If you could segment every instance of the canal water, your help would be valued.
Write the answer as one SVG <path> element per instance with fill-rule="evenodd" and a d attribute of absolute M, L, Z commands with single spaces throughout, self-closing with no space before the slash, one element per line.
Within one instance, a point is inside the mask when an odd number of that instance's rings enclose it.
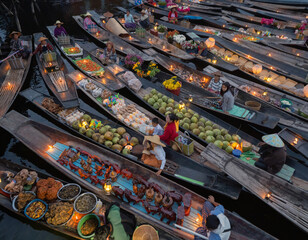
<path fill-rule="evenodd" d="M 58 19 L 65 23 L 64 27 L 68 29 L 71 35 L 82 38 L 85 36 L 73 20 L 71 16 L 83 13 L 87 10 L 92 9 L 102 13 L 117 6 L 128 7 L 128 2 L 119 0 L 86 0 L 82 2 L 69 5 L 57 5 L 53 6 L 49 4 L 40 5 L 41 12 L 37 12 L 36 16 L 32 16 L 29 1 L 25 1 L 20 12 L 20 19 L 24 35 L 42 31 L 47 34 L 45 26 L 51 25 Z M 215 195 L 217 202 L 222 202 L 226 208 L 237 213 L 260 228 L 280 239 L 307 239 L 307 235 L 279 214 L 251 194 L 244 190 L 237 201 L 232 200 L 220 195 Z M 32 240 L 71 239 L 42 227 L 35 223 L 19 217 L 0 207 L 0 239 L 7 240 Z M 0 147 L 0 158 L 5 158 L 17 163 L 49 174 L 63 179 L 69 181 L 69 180 L 51 167 L 3 129 L 0 129 L 1 142 Z M 43 116 L 39 110 L 28 103 L 25 103 L 24 99 L 19 96 L 11 108 L 17 111 L 32 119 L 56 128 L 61 128 L 57 123 Z M 40 74 L 35 61 L 33 61 L 30 71 L 23 89 L 30 87 L 48 95 L 48 91 Z M 14 29 L 13 19 L 7 18 L 0 11 L 0 39 L 4 40 L 7 34 Z M 196 187 L 191 186 L 179 181 L 179 183 L 185 185 L 199 194 L 206 197 L 211 193 L 203 191 Z M 82 101 L 83 107 L 95 113 L 95 110 Z M 249 129 L 252 135 L 257 136 L 261 135 L 261 133 L 250 128 Z"/>

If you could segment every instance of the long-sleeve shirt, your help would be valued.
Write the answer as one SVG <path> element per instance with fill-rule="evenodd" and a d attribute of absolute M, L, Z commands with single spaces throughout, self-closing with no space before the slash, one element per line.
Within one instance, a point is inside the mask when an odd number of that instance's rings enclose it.
<path fill-rule="evenodd" d="M 148 19 L 148 15 L 146 14 L 142 15 L 141 14 L 140 20 L 143 21 L 147 19 Z"/>
<path fill-rule="evenodd" d="M 48 50 L 52 51 L 53 49 L 53 48 L 48 42 L 47 45 L 43 46 L 42 46 L 41 42 L 37 47 L 33 53 L 33 55 L 37 54 L 39 51 L 39 54 L 41 54 L 46 51 Z"/>
<path fill-rule="evenodd" d="M 214 77 L 210 82 L 208 86 L 208 89 L 210 89 L 214 91 L 215 92 L 219 93 L 221 89 L 223 82 L 224 81 L 220 80 L 217 82 L 216 83 Z"/>
<path fill-rule="evenodd" d="M 210 231 L 209 238 L 209 240 L 227 240 L 230 238 L 231 232 L 231 227 L 230 223 L 228 219 L 224 214 L 224 208 L 222 205 L 218 205 L 215 209 L 211 211 L 211 215 L 216 215 L 219 220 L 220 223 L 217 229 Z"/>
<path fill-rule="evenodd" d="M 166 162 L 166 155 L 164 150 L 162 146 L 158 145 L 156 145 L 153 150 L 150 150 L 150 153 L 154 154 L 157 159 L 158 160 L 162 161 L 160 168 L 161 169 L 163 170 Z"/>
<path fill-rule="evenodd" d="M 57 39 L 57 37 L 63 35 L 67 35 L 67 33 L 64 27 L 62 26 L 60 27 L 56 27 L 54 30 L 54 35 Z"/>
<path fill-rule="evenodd" d="M 130 15 L 129 13 L 128 17 L 126 13 L 124 16 L 125 20 L 125 23 L 135 23 L 134 19 L 131 13 Z"/>
<path fill-rule="evenodd" d="M 168 19 L 170 20 L 172 18 L 178 18 L 178 14 L 175 10 L 174 14 L 171 10 L 168 15 Z"/>
<path fill-rule="evenodd" d="M 108 213 L 107 220 L 111 223 L 112 227 L 112 231 L 111 236 L 114 240 L 129 240 L 130 238 L 130 237 L 127 233 L 123 225 L 122 220 L 124 223 L 126 219 L 122 219 L 120 212 L 120 208 L 118 206 L 114 205 L 112 205 Z"/>
<path fill-rule="evenodd" d="M 154 127 L 153 136 L 156 135 L 163 135 L 164 131 L 162 127 L 161 127 L 158 123 L 156 127 Z"/>
<path fill-rule="evenodd" d="M 233 108 L 234 104 L 234 97 L 230 91 L 228 91 L 223 95 L 222 102 L 222 110 L 225 111 L 229 111 Z"/>
<path fill-rule="evenodd" d="M 165 129 L 163 135 L 160 135 L 160 140 L 164 141 L 166 144 L 170 145 L 170 142 L 175 140 L 175 139 L 178 135 L 177 131 L 176 130 L 176 126 L 174 122 L 171 122 L 170 124 L 169 122 Z"/>
<path fill-rule="evenodd" d="M 23 48 L 21 40 L 18 38 L 17 40 L 13 39 L 11 39 L 10 43 L 10 47 L 12 51 L 17 51 Z"/>
<path fill-rule="evenodd" d="M 109 58 L 111 60 L 116 61 L 117 57 L 116 52 L 113 53 L 112 50 L 110 51 L 107 50 L 107 46 L 104 50 L 104 58 Z"/>
<path fill-rule="evenodd" d="M 85 29 L 88 30 L 89 26 L 94 25 L 96 24 L 92 21 L 91 17 L 86 17 L 84 20 L 83 24 Z"/>

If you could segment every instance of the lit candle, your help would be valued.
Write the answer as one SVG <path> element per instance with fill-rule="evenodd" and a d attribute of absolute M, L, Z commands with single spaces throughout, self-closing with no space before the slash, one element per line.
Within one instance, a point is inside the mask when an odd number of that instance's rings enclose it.
<path fill-rule="evenodd" d="M 123 49 L 123 47 L 120 47 L 121 52 Z"/>
<path fill-rule="evenodd" d="M 190 103 L 191 102 L 193 101 L 193 96 L 191 95 L 190 94 L 188 99 Z"/>
<path fill-rule="evenodd" d="M 265 92 L 264 91 L 263 96 L 265 96 L 269 93 Z"/>
<path fill-rule="evenodd" d="M 298 53 L 295 55 L 299 56 L 301 54 Z"/>
<path fill-rule="evenodd" d="M 170 71 L 173 71 L 173 65 L 170 66 Z"/>
<path fill-rule="evenodd" d="M 266 198 L 269 199 L 270 199 L 270 198 L 272 194 L 273 193 L 269 192 L 266 194 Z"/>
<path fill-rule="evenodd" d="M 295 138 L 293 142 L 294 145 L 297 145 L 298 143 L 298 138 Z"/>
<path fill-rule="evenodd" d="M 184 109 L 185 107 L 185 102 L 184 104 L 181 100 L 179 103 L 179 109 Z"/>
<path fill-rule="evenodd" d="M 110 195 L 111 194 L 112 186 L 110 180 L 108 179 L 104 186 L 104 189 L 106 193 L 106 195 Z"/>
<path fill-rule="evenodd" d="M 270 58 L 272 56 L 270 52 L 268 55 Z"/>
<path fill-rule="evenodd" d="M 212 61 L 213 64 L 216 64 L 218 62 L 216 61 L 218 60 L 214 59 Z"/>

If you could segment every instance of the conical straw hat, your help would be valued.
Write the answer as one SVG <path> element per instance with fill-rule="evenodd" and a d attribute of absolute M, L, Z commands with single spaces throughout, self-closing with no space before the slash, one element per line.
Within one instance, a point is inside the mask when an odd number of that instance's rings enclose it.
<path fill-rule="evenodd" d="M 281 139 L 278 134 L 271 134 L 269 135 L 264 135 L 262 138 L 263 141 L 267 144 L 274 147 L 280 148 L 284 147 L 284 143 Z"/>

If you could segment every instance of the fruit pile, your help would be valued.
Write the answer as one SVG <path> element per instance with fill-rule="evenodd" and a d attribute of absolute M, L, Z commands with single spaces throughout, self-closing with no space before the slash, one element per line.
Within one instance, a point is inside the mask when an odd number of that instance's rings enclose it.
<path fill-rule="evenodd" d="M 228 130 L 224 129 L 218 125 L 207 119 L 201 116 L 197 113 L 183 105 L 184 103 L 180 104 L 172 99 L 158 92 L 153 88 L 150 93 L 145 95 L 143 99 L 161 113 L 167 115 L 173 113 L 179 118 L 181 127 L 197 136 L 208 143 L 214 143 L 217 147 L 221 148 L 230 153 L 237 147 L 244 144 L 242 151 L 247 151 L 251 150 L 251 144 L 247 142 L 241 140 L 240 136 L 236 134 L 229 134 Z"/>
<path fill-rule="evenodd" d="M 131 137 L 126 131 L 124 127 L 113 128 L 109 125 L 104 125 L 96 119 L 92 119 L 88 114 L 84 114 L 80 120 L 75 121 L 72 125 L 72 127 L 81 133 L 101 144 L 103 144 L 107 147 L 113 149 L 111 150 L 116 150 L 125 154 L 130 154 L 130 149 L 125 146 L 129 145 L 133 147 L 139 144 L 139 140 L 135 137 Z"/>

